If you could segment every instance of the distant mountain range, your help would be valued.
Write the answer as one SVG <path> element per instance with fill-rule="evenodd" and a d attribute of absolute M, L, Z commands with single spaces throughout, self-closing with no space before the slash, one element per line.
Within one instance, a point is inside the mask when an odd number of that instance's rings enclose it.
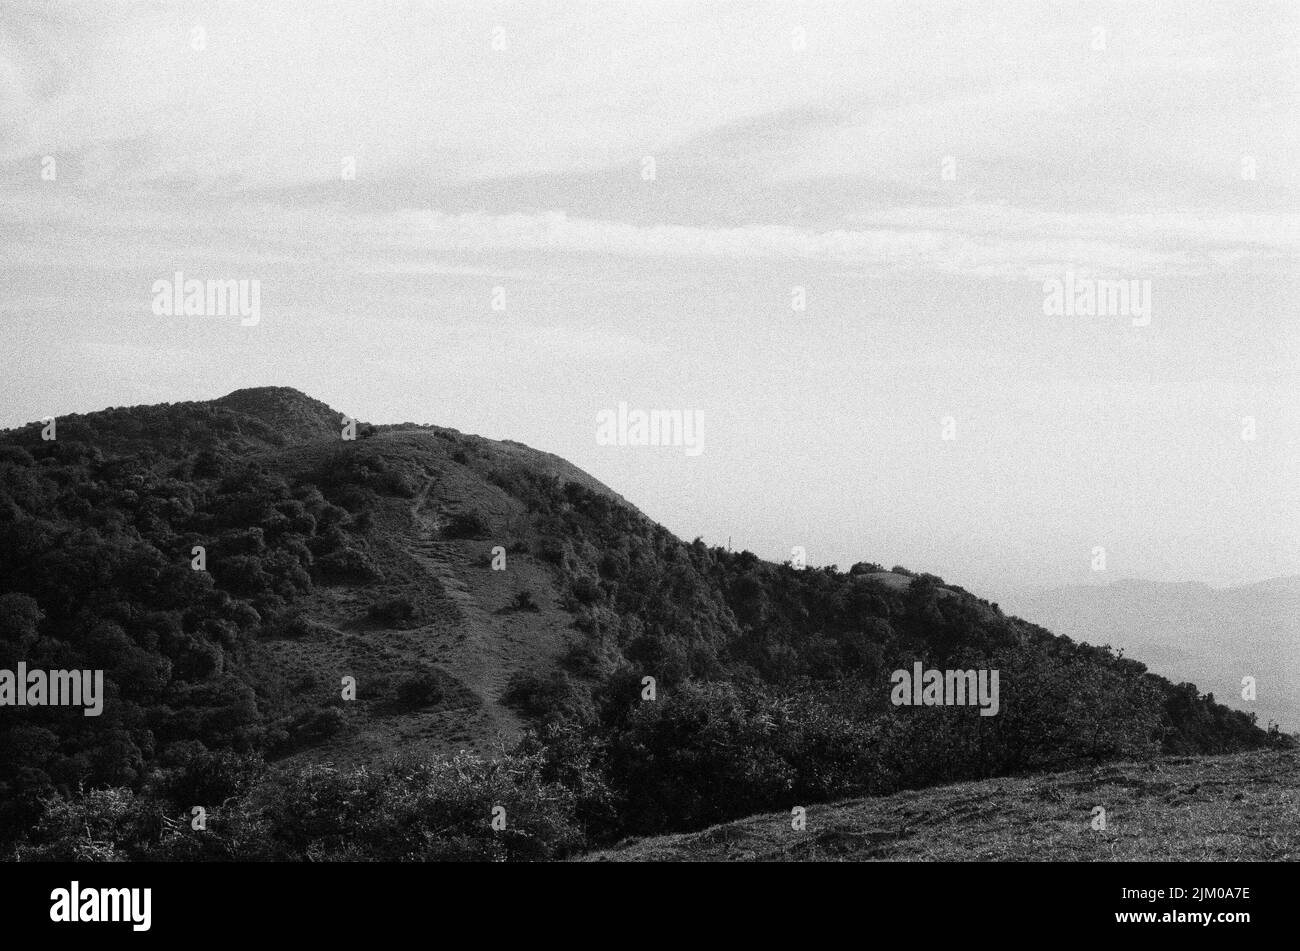
<path fill-rule="evenodd" d="M 1276 720 L 1286 732 L 1300 731 L 1300 575 L 1217 589 L 1198 582 L 1174 583 L 1127 579 L 1103 585 L 1076 585 L 1028 590 L 1003 597 L 1001 607 L 1063 635 L 1093 644 L 1108 644 L 1144 662 L 1151 670 L 1176 682 L 1189 681 L 1233 708 L 1258 714 L 1260 726 Z M 1256 678 L 1256 701 L 1242 700 L 1242 678 L 1248 676 Z"/>

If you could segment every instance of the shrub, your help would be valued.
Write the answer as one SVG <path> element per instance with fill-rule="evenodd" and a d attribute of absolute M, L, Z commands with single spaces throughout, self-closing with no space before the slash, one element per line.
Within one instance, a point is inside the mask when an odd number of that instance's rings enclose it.
<path fill-rule="evenodd" d="M 444 529 L 444 535 L 449 538 L 461 539 L 466 538 L 479 538 L 487 534 L 489 529 L 485 521 L 476 511 L 462 511 L 452 515 Z"/>
<path fill-rule="evenodd" d="M 275 630 L 277 635 L 284 638 L 314 640 L 328 637 L 334 629 L 319 623 L 300 613 L 295 613 L 277 626 Z"/>
<path fill-rule="evenodd" d="M 147 804 L 141 802 L 129 788 L 117 787 L 97 790 L 80 790 L 65 797 L 57 795 L 44 800 L 41 817 L 23 845 L 17 849 L 17 858 L 28 861 L 99 862 L 124 861 L 131 857 L 131 851 L 144 845 L 155 831 L 156 817 L 151 815 Z"/>
<path fill-rule="evenodd" d="M 167 750 L 162 759 L 166 768 L 157 783 L 157 792 L 184 810 L 198 804 L 210 809 L 227 801 L 247 794 L 266 773 L 266 764 L 259 755 L 228 750 L 209 751 L 201 743 L 188 742 L 175 745 Z"/>
<path fill-rule="evenodd" d="M 370 605 L 367 611 L 368 617 L 372 620 L 386 625 L 398 627 L 407 627 L 415 621 L 417 614 L 417 609 L 408 598 L 399 596 L 378 601 Z"/>
<path fill-rule="evenodd" d="M 346 716 L 339 707 L 323 707 L 300 715 L 295 719 L 290 731 L 296 742 L 318 742 L 338 734 L 346 725 Z"/>
<path fill-rule="evenodd" d="M 343 771 L 329 766 L 308 767 L 281 779 L 267 814 L 271 836 L 294 857 L 319 860 L 439 861 L 460 860 L 545 860 L 565 856 L 586 844 L 575 817 L 576 796 L 569 789 L 544 777 L 545 759 L 536 754 L 491 761 L 464 755 L 427 762 L 410 760 L 374 770 L 363 767 Z M 491 819 L 504 818 L 504 828 L 493 829 Z"/>
<path fill-rule="evenodd" d="M 590 605 L 601 599 L 603 593 L 597 580 L 589 575 L 578 575 L 571 583 L 571 590 L 578 603 Z"/>
<path fill-rule="evenodd" d="M 536 602 L 531 592 L 524 590 L 519 590 L 514 596 L 509 606 L 511 610 L 534 612 L 540 611 L 540 607 Z"/>
<path fill-rule="evenodd" d="M 758 694 L 740 692 L 727 684 L 686 685 L 674 694 L 634 708 L 626 730 L 611 745 L 610 785 L 627 799 L 626 817 L 630 830 L 643 834 L 699 828 L 728 819 L 785 806 L 794 782 L 794 773 L 775 748 L 772 717 L 780 712 Z"/>
<path fill-rule="evenodd" d="M 877 573 L 883 572 L 886 570 L 879 564 L 872 562 L 859 562 L 852 565 L 849 572 L 850 575 Z"/>
<path fill-rule="evenodd" d="M 542 674 L 530 671 L 519 671 L 512 675 L 502 696 L 502 702 L 516 709 L 525 715 L 541 721 L 558 720 L 585 721 L 590 718 L 590 703 L 585 694 L 578 689 L 563 670 Z"/>
<path fill-rule="evenodd" d="M 369 557 L 363 552 L 351 547 L 347 547 L 330 553 L 316 560 L 316 567 L 321 576 L 326 579 L 336 581 L 368 582 L 379 580 L 382 576 L 378 568 Z"/>
<path fill-rule="evenodd" d="M 434 672 L 419 672 L 408 676 L 399 681 L 396 689 L 397 703 L 408 709 L 415 709 L 440 703 L 444 696 L 441 680 Z"/>

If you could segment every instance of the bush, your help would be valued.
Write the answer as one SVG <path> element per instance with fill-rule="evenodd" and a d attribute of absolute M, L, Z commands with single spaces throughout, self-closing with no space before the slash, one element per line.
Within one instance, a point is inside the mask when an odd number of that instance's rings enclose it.
<path fill-rule="evenodd" d="M 266 773 L 266 764 L 259 755 L 228 750 L 209 751 L 199 742 L 176 744 L 165 753 L 163 760 L 167 767 L 157 783 L 157 792 L 184 810 L 196 805 L 212 808 L 231 799 L 246 795 Z"/>
<path fill-rule="evenodd" d="M 560 670 L 544 674 L 528 671 L 519 671 L 512 675 L 502 696 L 502 701 L 525 715 L 541 721 L 564 720 L 583 722 L 590 718 L 590 703 L 586 695 L 577 688 L 564 671 Z"/>
<path fill-rule="evenodd" d="M 314 621 L 302 613 L 296 613 L 280 623 L 275 629 L 278 636 L 289 639 L 302 640 L 314 640 L 326 638 L 333 632 L 332 628 Z"/>
<path fill-rule="evenodd" d="M 444 695 L 441 680 L 434 672 L 421 672 L 404 677 L 397 685 L 396 692 L 398 703 L 404 708 L 415 709 L 440 703 Z"/>
<path fill-rule="evenodd" d="M 415 621 L 417 614 L 416 608 L 407 597 L 394 597 L 375 602 L 367 609 L 367 615 L 371 620 L 387 625 L 397 627 L 408 627 Z"/>
<path fill-rule="evenodd" d="M 337 707 L 323 707 L 297 716 L 291 727 L 291 734 L 296 742 L 318 742 L 338 734 L 346 725 L 347 720 L 343 710 Z"/>
<path fill-rule="evenodd" d="M 859 562 L 852 565 L 849 572 L 850 575 L 854 575 L 876 573 L 884 572 L 886 570 L 879 564 L 872 562 Z"/>
<path fill-rule="evenodd" d="M 129 788 L 118 787 L 95 790 L 80 790 L 66 797 L 56 795 L 44 801 L 42 815 L 17 853 L 18 860 L 26 861 L 91 862 L 126 861 L 132 852 L 141 848 L 156 834 L 158 822 L 146 803 L 141 802 Z"/>
<path fill-rule="evenodd" d="M 601 599 L 603 593 L 597 580 L 589 575 L 578 575 L 571 583 L 571 589 L 574 597 L 579 603 L 589 605 L 594 603 Z"/>
<path fill-rule="evenodd" d="M 380 580 L 382 575 L 368 555 L 352 547 L 346 547 L 324 556 L 316 561 L 316 566 L 319 573 L 325 579 L 336 581 L 368 582 Z"/>
<path fill-rule="evenodd" d="M 575 817 L 576 797 L 572 791 L 544 777 L 545 760 L 541 755 L 511 756 L 495 761 L 464 755 L 428 762 L 406 760 L 378 770 L 312 766 L 283 778 L 274 793 L 268 815 L 271 836 L 293 857 L 314 860 L 432 861 L 547 860 L 570 854 L 587 843 Z M 504 826 L 494 830 L 493 818 Z"/>
<path fill-rule="evenodd" d="M 536 602 L 531 592 L 524 590 L 519 590 L 514 596 L 509 606 L 511 610 L 534 612 L 540 611 L 540 607 Z"/>
<path fill-rule="evenodd" d="M 611 745 L 610 786 L 627 798 L 625 817 L 629 830 L 641 834 L 696 829 L 725 820 L 786 806 L 796 777 L 774 746 L 772 717 L 780 711 L 757 694 L 740 692 L 727 684 L 686 685 L 673 696 L 639 704 L 633 711 L 627 729 Z"/>
<path fill-rule="evenodd" d="M 457 512 L 449 519 L 444 529 L 445 537 L 457 539 L 472 538 L 480 538 L 488 533 L 489 528 L 484 520 L 478 513 L 471 511 Z"/>

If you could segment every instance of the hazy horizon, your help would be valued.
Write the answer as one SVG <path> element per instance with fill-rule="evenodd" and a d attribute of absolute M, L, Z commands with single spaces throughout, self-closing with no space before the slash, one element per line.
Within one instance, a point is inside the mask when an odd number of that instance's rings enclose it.
<path fill-rule="evenodd" d="M 1300 574 L 1300 425 L 1293 408 L 1297 369 L 1297 8 L 1287 4 L 872 4 L 470 5 L 430 4 L 18 4 L 0 10 L 0 244 L 7 371 L 0 383 L 0 427 L 108 406 L 210 399 L 245 386 L 289 385 L 365 421 L 431 423 L 552 451 L 599 478 L 676 534 L 784 560 L 800 545 L 812 565 L 868 560 L 933 572 L 991 599 L 1023 587 L 1139 578 L 1232 585 Z M 258 322 L 157 315 L 153 286 L 179 272 L 192 279 L 259 281 Z M 597 415 L 620 406 L 700 413 L 703 451 L 598 444 Z M 1127 281 L 1150 288 L 1147 315 L 1047 315 L 1048 281 Z"/>

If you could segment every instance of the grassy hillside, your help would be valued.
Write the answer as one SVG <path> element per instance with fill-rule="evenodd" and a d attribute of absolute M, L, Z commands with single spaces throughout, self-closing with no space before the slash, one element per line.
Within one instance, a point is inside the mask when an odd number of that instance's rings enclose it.
<path fill-rule="evenodd" d="M 805 829 L 794 831 L 790 812 L 748 817 L 699 832 L 631 841 L 583 857 L 591 861 L 1300 861 L 1300 753 L 1285 751 L 1206 757 L 1174 757 L 1151 762 L 1120 762 L 1084 770 L 955 784 L 872 799 L 860 799 L 808 807 Z M 1106 829 L 1094 829 L 1094 808 L 1106 809 Z"/>
<path fill-rule="evenodd" d="M 803 570 L 677 538 L 595 480 L 553 455 L 431 426 L 362 424 L 345 440 L 343 415 L 289 388 L 243 390 L 216 401 L 118 409 L 60 419 L 53 441 L 36 424 L 0 434 L 0 667 L 104 668 L 109 699 L 101 718 L 49 706 L 0 710 L 0 839 L 49 855 L 80 854 L 76 829 L 108 823 L 97 840 L 118 857 L 187 855 L 196 843 L 159 838 L 196 804 L 210 805 L 217 831 L 200 844 L 220 855 L 265 847 L 276 857 L 541 857 L 629 835 L 681 831 L 764 810 L 964 780 L 1062 769 L 1158 753 L 1220 753 L 1289 743 L 1196 690 L 1152 675 L 1139 661 L 1053 635 L 936 576 L 868 563 Z M 1000 712 L 985 718 L 973 707 L 898 707 L 890 702 L 890 672 L 914 667 L 1000 671 Z M 506 800 L 515 803 L 510 836 L 484 830 L 484 812 Z"/>

